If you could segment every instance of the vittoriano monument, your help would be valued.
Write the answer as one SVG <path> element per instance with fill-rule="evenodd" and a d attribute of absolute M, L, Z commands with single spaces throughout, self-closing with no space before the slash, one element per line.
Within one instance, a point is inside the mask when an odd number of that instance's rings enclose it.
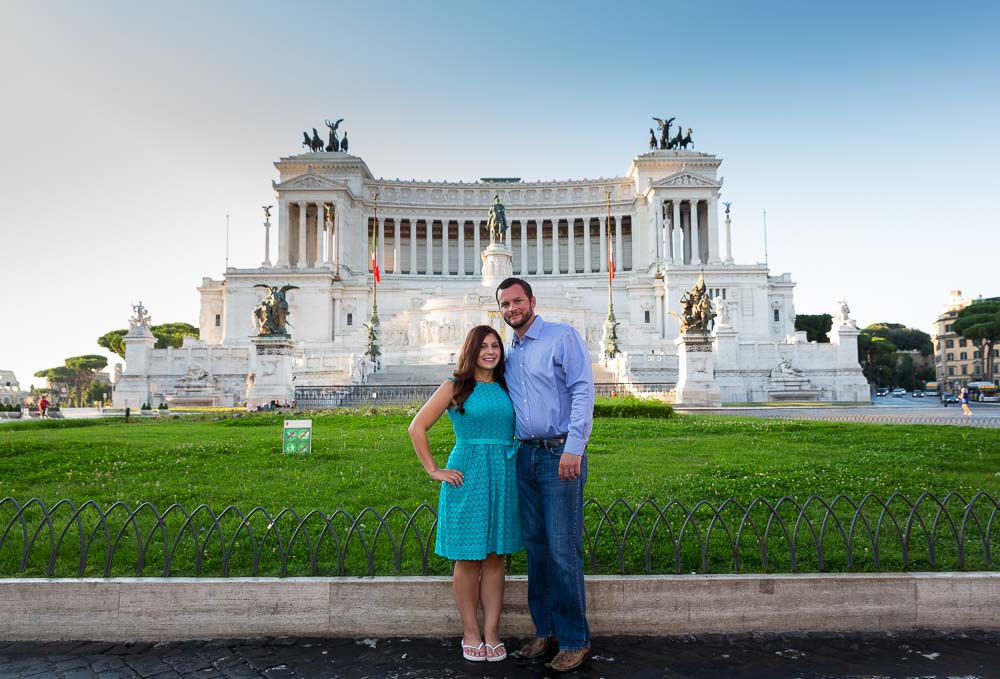
<path fill-rule="evenodd" d="M 704 274 L 701 274 L 694 286 L 681 297 L 681 314 L 670 312 L 680 323 L 680 335 L 675 341 L 678 353 L 678 380 L 675 390 L 675 403 L 682 405 L 701 406 L 720 406 L 722 401 L 720 388 L 715 379 L 713 336 L 709 334 L 716 315 L 705 283 Z"/>
<path fill-rule="evenodd" d="M 857 327 L 842 313 L 835 315 L 829 343 L 813 343 L 795 329 L 797 285 L 792 275 L 752 261 L 732 249 L 736 221 L 722 177 L 723 158 L 705 150 L 693 150 L 686 123 L 678 135 L 678 117 L 636 118 L 637 144 L 620 149 L 620 162 L 591 177 L 524 181 L 516 176 L 497 176 L 487 159 L 480 159 L 484 176 L 474 180 L 399 178 L 393 165 L 368 168 L 365 158 L 345 152 L 345 119 L 329 114 L 288 139 L 288 155 L 259 161 L 274 174 L 256 206 L 267 208 L 252 225 L 241 225 L 233 233 L 259 243 L 253 261 L 234 262 L 223 275 L 187 281 L 197 289 L 199 338 L 187 338 L 183 347 L 156 349 L 147 338 L 134 338 L 124 374 L 136 385 L 134 400 L 155 405 L 190 388 L 191 377 L 207 372 L 218 386 L 219 405 L 254 400 L 269 381 L 306 407 L 315 392 L 318 407 L 330 387 L 361 383 L 367 377 L 359 362 L 371 362 L 372 320 L 377 300 L 378 371 L 366 371 L 369 384 L 438 384 L 452 373 L 466 332 L 479 323 L 504 328 L 494 296 L 496 285 L 510 274 L 526 278 L 543 304 L 545 319 L 571 324 L 581 332 L 594 362 L 604 361 L 614 340 L 613 368 L 597 365 L 597 381 L 662 386 L 665 396 L 685 377 L 681 393 L 692 383 L 695 347 L 707 348 L 724 402 L 763 402 L 779 400 L 866 401 L 869 391 L 857 359 Z M 803 154 L 795 160 L 802 173 L 821 160 Z M 373 291 L 374 264 L 380 270 L 377 299 Z M 613 302 L 616 339 L 607 329 Z M 201 172 L 203 158 L 191 157 L 191 168 Z M 801 376 L 780 368 L 790 364 Z M 562 174 L 575 172 L 566 162 Z"/>

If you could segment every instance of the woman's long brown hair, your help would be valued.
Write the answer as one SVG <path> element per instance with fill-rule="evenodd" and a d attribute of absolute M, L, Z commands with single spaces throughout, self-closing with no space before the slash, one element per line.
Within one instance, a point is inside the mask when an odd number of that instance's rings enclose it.
<path fill-rule="evenodd" d="M 507 389 L 504 374 L 505 353 L 502 340 L 498 332 L 489 325 L 479 325 L 470 330 L 463 345 L 458 364 L 458 369 L 453 373 L 455 380 L 455 386 L 453 402 L 457 411 L 464 414 L 464 403 L 474 390 L 476 381 L 475 374 L 477 359 L 483 343 L 489 335 L 495 336 L 500 345 L 498 361 L 492 372 L 493 380 L 499 384 L 505 390 Z"/>

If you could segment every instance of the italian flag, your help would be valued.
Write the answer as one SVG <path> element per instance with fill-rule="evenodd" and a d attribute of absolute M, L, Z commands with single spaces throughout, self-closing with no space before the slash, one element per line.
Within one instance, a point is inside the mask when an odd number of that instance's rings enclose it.
<path fill-rule="evenodd" d="M 613 281 L 615 277 L 615 268 L 614 255 L 613 238 L 610 232 L 610 223 L 609 221 L 607 244 L 608 242 L 608 263 L 609 281 Z"/>
<path fill-rule="evenodd" d="M 377 284 L 381 282 L 379 266 L 377 259 L 376 236 L 376 230 L 378 226 L 377 220 L 373 226 L 371 246 L 371 268 L 373 273 L 374 281 Z"/>

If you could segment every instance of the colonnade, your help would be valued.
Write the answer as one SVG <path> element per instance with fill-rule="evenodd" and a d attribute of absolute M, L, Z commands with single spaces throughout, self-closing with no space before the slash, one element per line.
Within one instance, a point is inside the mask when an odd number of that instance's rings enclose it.
<path fill-rule="evenodd" d="M 341 233 L 347 214 L 335 203 L 299 201 L 295 202 L 281 200 L 279 207 L 278 267 L 311 268 L 326 266 L 339 269 L 341 248 Z M 268 261 L 269 249 L 269 234 L 265 235 L 265 265 Z M 329 220 L 326 213 L 326 207 L 330 207 Z"/>
<path fill-rule="evenodd" d="M 481 252 L 490 243 L 485 219 L 379 217 L 376 226 L 374 218 L 368 218 L 367 240 L 370 244 L 374 228 L 380 272 L 385 275 L 481 276 Z M 607 218 L 555 217 L 551 218 L 523 219 L 517 217 L 508 220 L 509 226 L 506 236 L 506 245 L 513 251 L 513 273 L 521 275 L 551 275 L 607 273 L 607 247 L 609 227 Z M 611 216 L 610 229 L 615 250 L 616 269 L 626 271 L 632 268 L 632 224 L 630 215 Z"/>
<path fill-rule="evenodd" d="M 677 265 L 689 265 L 716 264 L 720 263 L 717 215 L 717 207 L 715 199 L 681 198 L 665 199 L 659 203 L 661 209 L 656 209 L 657 233 L 662 234 L 657 243 L 657 257 L 669 263 Z"/>

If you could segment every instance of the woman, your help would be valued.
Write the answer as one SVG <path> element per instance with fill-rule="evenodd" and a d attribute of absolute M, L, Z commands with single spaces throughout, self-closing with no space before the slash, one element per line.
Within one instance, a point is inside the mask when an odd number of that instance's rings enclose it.
<path fill-rule="evenodd" d="M 967 387 L 963 386 L 960 392 L 960 400 L 962 409 L 964 417 L 971 417 L 972 413 L 969 404 L 969 391 Z"/>
<path fill-rule="evenodd" d="M 413 419 L 408 431 L 418 458 L 429 475 L 441 484 L 435 553 L 454 561 L 453 584 L 455 597 L 463 625 L 462 651 L 466 660 L 496 662 L 506 658 L 507 653 L 498 631 L 504 592 L 504 556 L 522 549 L 517 494 L 513 408 L 504 383 L 504 353 L 500 335 L 491 326 L 477 326 L 471 330 L 465 340 L 454 377 L 444 382 Z M 457 440 L 444 469 L 438 467 L 430 451 L 427 432 L 446 411 L 452 423 Z M 482 603 L 485 625 L 480 631 L 476 611 Z"/>

